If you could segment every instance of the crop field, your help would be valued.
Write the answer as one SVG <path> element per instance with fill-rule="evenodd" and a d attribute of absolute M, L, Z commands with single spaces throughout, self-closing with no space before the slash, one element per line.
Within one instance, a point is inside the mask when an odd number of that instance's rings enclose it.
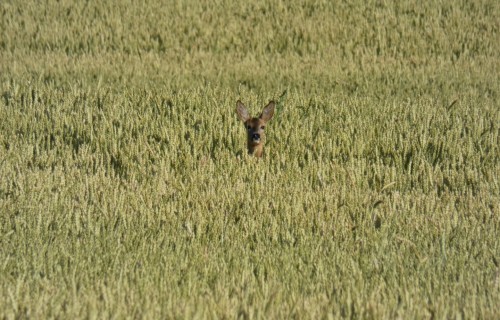
<path fill-rule="evenodd" d="M 0 319 L 126 319 L 321 319 L 326 318 L 387 319 L 500 318 L 500 1 L 439 1 L 222 1 L 28 1 L 2 0 L 0 10 Z M 247 155 L 245 128 L 235 113 L 238 99 L 256 116 L 271 99 L 277 102 L 275 117 L 266 125 L 267 140 L 263 159 Z"/>

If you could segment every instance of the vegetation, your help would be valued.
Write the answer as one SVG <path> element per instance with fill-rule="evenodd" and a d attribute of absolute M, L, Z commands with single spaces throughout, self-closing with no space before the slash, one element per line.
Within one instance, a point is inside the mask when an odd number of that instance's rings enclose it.
<path fill-rule="evenodd" d="M 428 2 L 340 1 L 157 1 L 138 2 L 10 1 L 0 2 L 0 200 L 0 318 L 498 318 L 500 301 L 500 28 L 500 2 L 492 0 Z M 256 113 L 273 98 L 278 102 L 276 114 L 266 127 L 267 139 L 264 159 L 247 156 L 244 129 L 234 112 L 239 98 Z"/>

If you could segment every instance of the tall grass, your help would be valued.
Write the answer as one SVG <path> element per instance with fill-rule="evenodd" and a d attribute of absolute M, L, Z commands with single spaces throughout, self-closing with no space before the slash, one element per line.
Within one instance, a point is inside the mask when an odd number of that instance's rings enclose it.
<path fill-rule="evenodd" d="M 357 318 L 497 318 L 500 301 L 500 205 L 499 8 L 497 1 L 428 3 L 340 2 L 222 2 L 75 3 L 65 0 L 45 3 L 8 1 L 0 3 L 2 37 L 0 43 L 0 312 L 1 318 Z M 279 100 L 277 114 L 267 126 L 266 156 L 261 161 L 246 155 L 244 130 L 235 113 L 235 103 L 239 98 L 256 113 L 271 99 Z"/>

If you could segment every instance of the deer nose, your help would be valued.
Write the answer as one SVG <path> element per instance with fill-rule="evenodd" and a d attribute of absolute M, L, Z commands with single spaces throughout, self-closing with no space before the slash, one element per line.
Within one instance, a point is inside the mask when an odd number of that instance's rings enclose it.
<path fill-rule="evenodd" d="M 259 141 L 260 139 L 260 134 L 256 133 L 252 134 L 252 140 L 255 141 Z"/>

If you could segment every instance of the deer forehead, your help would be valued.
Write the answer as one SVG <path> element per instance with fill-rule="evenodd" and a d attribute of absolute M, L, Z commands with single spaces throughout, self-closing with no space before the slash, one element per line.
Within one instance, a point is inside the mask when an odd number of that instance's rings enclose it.
<path fill-rule="evenodd" d="M 259 118 L 254 118 L 247 120 L 246 125 L 249 126 L 254 129 L 257 129 L 264 125 L 265 123 L 266 122 Z"/>

